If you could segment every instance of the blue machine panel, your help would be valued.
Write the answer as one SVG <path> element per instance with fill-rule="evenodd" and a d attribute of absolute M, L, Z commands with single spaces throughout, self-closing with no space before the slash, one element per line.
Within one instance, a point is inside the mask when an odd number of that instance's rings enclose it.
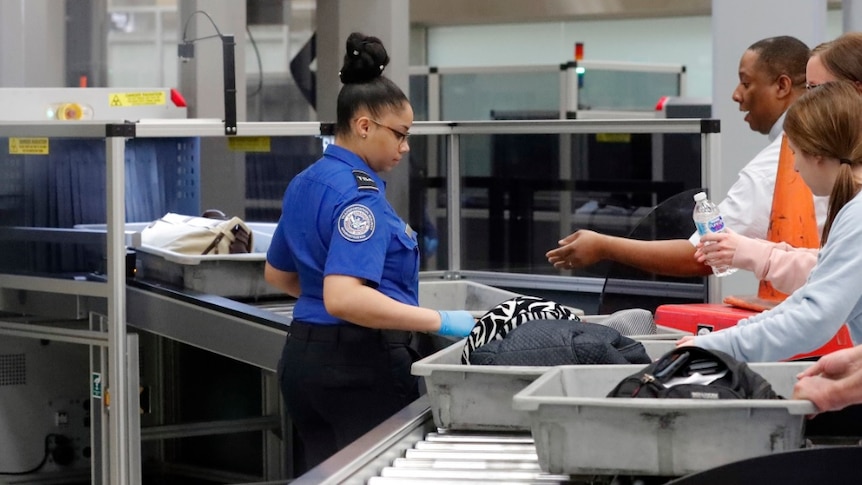
<path fill-rule="evenodd" d="M 106 145 L 104 139 L 67 139 L 51 138 L 49 142 L 49 153 L 44 155 L 14 155 L 3 149 L 0 156 L 0 227 L 6 227 L 7 236 L 0 239 L 0 272 L 73 273 L 99 271 L 104 250 L 104 238 L 98 239 L 95 245 L 72 238 L 56 237 L 47 232 L 44 239 L 35 232 L 8 230 L 12 227 L 42 229 L 71 229 L 80 224 L 104 224 L 106 220 Z M 169 212 L 200 214 L 200 151 L 198 138 L 167 138 L 163 139 L 133 139 L 126 142 L 125 162 L 126 222 L 144 222 L 154 220 Z M 9 146 L 8 138 L 0 138 L 0 146 Z"/>

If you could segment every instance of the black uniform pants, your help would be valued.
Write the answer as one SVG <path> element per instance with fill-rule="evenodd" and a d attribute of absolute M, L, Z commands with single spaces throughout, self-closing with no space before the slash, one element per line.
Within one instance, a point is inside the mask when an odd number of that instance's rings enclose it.
<path fill-rule="evenodd" d="M 412 336 L 411 332 L 379 330 L 353 325 L 322 326 L 293 321 L 278 368 L 281 390 L 289 414 L 304 446 L 305 469 L 312 468 L 364 434 L 418 398 L 418 378 L 410 374 L 410 367 L 418 355 L 409 345 Z"/>

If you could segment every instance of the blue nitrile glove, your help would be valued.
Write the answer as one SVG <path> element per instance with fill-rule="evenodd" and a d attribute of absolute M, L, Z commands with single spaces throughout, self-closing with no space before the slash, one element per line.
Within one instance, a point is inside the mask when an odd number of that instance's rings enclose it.
<path fill-rule="evenodd" d="M 468 336 L 476 323 L 474 318 L 470 312 L 464 311 L 439 311 L 441 318 L 441 327 L 437 333 L 443 336 L 461 338 Z"/>

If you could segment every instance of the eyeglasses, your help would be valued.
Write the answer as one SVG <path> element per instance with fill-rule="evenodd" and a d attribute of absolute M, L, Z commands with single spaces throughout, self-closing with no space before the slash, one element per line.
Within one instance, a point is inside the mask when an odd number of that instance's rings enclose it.
<path fill-rule="evenodd" d="M 371 121 L 377 125 L 386 128 L 392 132 L 396 137 L 399 144 L 407 141 L 410 135 L 409 133 L 402 132 L 380 122 L 370 118 L 367 118 Z"/>

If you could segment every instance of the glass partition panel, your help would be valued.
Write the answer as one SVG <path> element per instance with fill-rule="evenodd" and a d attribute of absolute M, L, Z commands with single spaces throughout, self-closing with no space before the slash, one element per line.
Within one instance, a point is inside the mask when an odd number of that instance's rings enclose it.
<path fill-rule="evenodd" d="M 267 137 L 268 145 L 260 151 L 248 151 L 245 156 L 246 178 L 246 220 L 258 222 L 277 222 L 281 214 L 283 194 L 290 180 L 297 174 L 320 158 L 323 152 L 321 138 L 306 136 Z"/>
<path fill-rule="evenodd" d="M 0 171 L 3 175 L 0 184 L 0 224 L 3 228 L 0 244 L 0 272 L 7 273 L 85 277 L 91 273 L 104 274 L 106 236 L 104 230 L 107 214 L 105 139 L 38 138 L 1 138 L 0 144 L 10 148 L 0 153 Z M 125 165 L 126 221 L 131 222 L 150 222 L 168 212 L 199 213 L 199 151 L 197 138 L 130 139 L 126 144 Z M 30 144 L 28 149 L 23 148 L 23 143 Z"/>
<path fill-rule="evenodd" d="M 8 149 L 0 152 L 0 193 L 0 224 L 2 228 L 0 242 L 0 272 L 44 276 L 53 274 L 65 277 L 74 274 L 85 274 L 102 269 L 101 254 L 106 242 L 105 234 L 91 234 L 80 238 L 72 237 L 71 230 L 77 224 L 91 222 L 105 222 L 105 142 L 103 138 L 81 139 L 35 137 L 0 138 L 3 147 Z"/>
<path fill-rule="evenodd" d="M 411 135 L 410 141 L 409 164 L 410 175 L 409 182 L 409 212 L 407 221 L 417 233 L 420 250 L 420 270 L 446 270 L 449 264 L 448 257 L 449 246 L 448 227 L 447 193 L 446 189 L 449 176 L 448 161 L 449 138 L 445 136 L 425 135 Z"/>
<path fill-rule="evenodd" d="M 586 69 L 583 73 L 579 74 L 578 105 L 579 110 L 605 110 L 654 111 L 656 104 L 662 96 L 676 96 L 680 94 L 680 73 L 666 72 L 623 71 L 618 70 Z"/>
<path fill-rule="evenodd" d="M 415 75 L 409 75 L 409 92 L 410 102 L 414 112 L 414 121 L 429 121 L 429 82 L 427 74 Z"/>
<path fill-rule="evenodd" d="M 588 229 L 611 235 L 628 236 L 654 206 L 682 191 L 700 187 L 701 173 L 700 134 L 603 133 L 585 134 L 502 134 L 461 135 L 461 266 L 463 270 L 492 271 L 552 275 L 561 273 L 546 262 L 545 252 L 557 246 L 558 239 L 579 229 Z M 605 277 L 608 269 L 607 264 L 598 264 L 576 272 L 577 276 Z M 440 227 L 445 227 L 444 207 L 445 197 L 438 197 L 435 223 Z M 693 225 L 679 228 L 678 237 L 688 237 L 693 230 Z M 489 148 L 483 155 L 471 148 L 476 144 Z"/>
<path fill-rule="evenodd" d="M 506 72 L 502 70 L 477 73 L 445 73 L 440 75 L 441 119 L 454 121 L 463 120 L 483 120 L 498 119 L 510 111 L 534 110 L 549 111 L 552 119 L 559 118 L 560 100 L 560 74 L 558 70 L 537 70 L 525 72 Z"/>

